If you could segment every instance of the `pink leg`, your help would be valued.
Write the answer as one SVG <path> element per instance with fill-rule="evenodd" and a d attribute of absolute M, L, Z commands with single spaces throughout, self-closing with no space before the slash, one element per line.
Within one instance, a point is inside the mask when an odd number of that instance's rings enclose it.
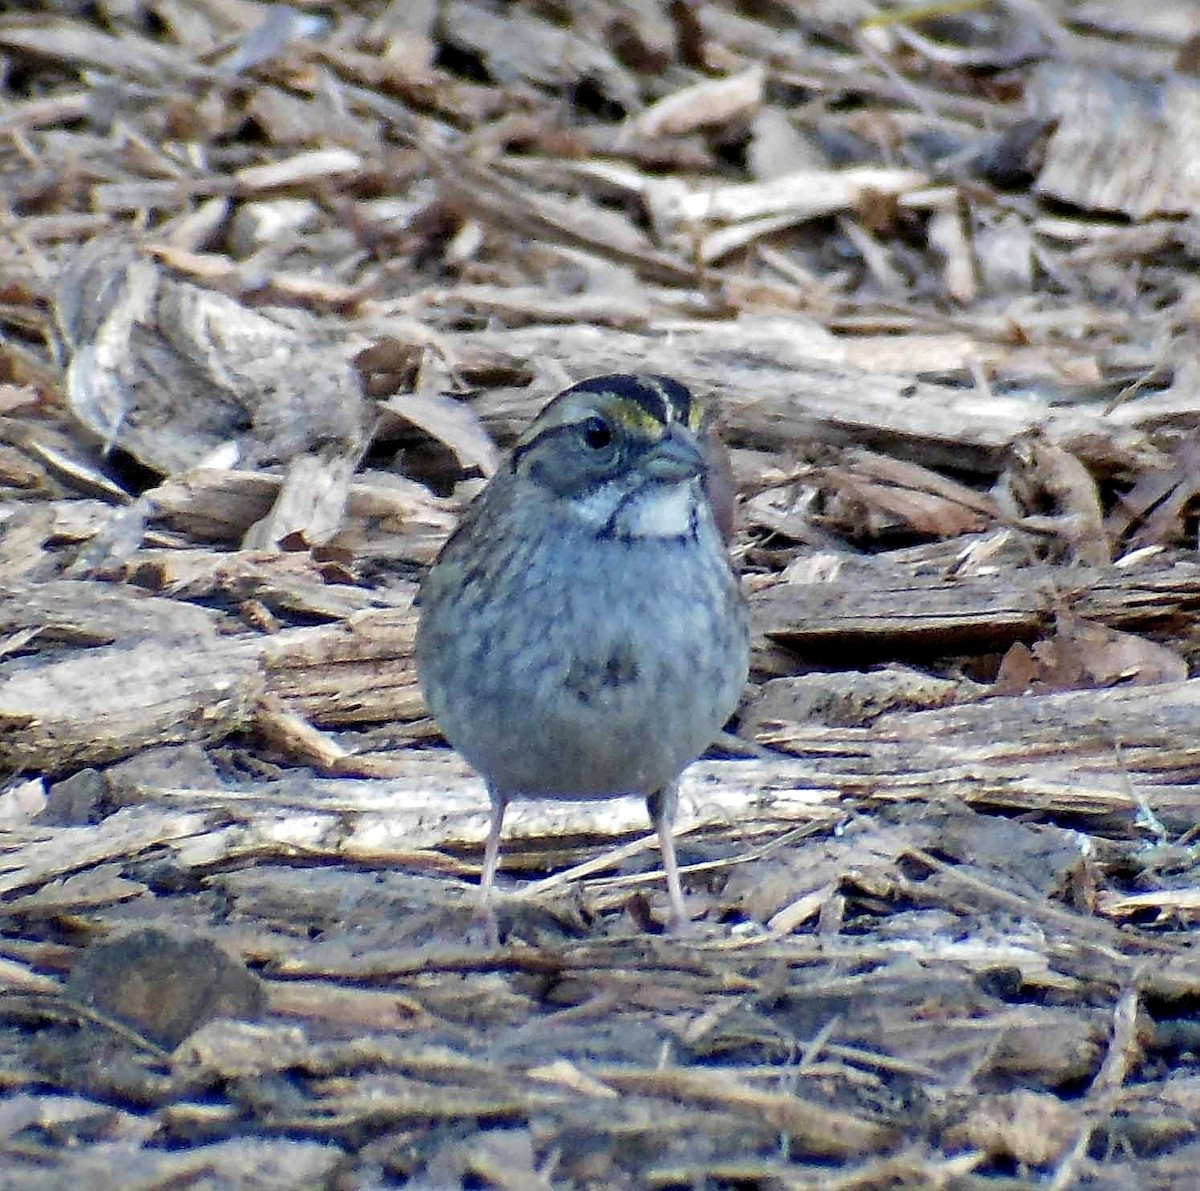
<path fill-rule="evenodd" d="M 490 790 L 492 806 L 490 826 L 486 843 L 480 883 L 479 899 L 474 916 L 484 924 L 488 943 L 493 946 L 498 944 L 498 932 L 493 902 L 493 892 L 498 863 L 502 828 L 508 799 Z"/>
<path fill-rule="evenodd" d="M 672 929 L 679 930 L 691 920 L 684 901 L 673 836 L 673 824 L 677 800 L 677 789 L 673 786 L 664 790 L 656 791 L 647 796 L 647 808 L 658 836 L 671 909 Z"/>

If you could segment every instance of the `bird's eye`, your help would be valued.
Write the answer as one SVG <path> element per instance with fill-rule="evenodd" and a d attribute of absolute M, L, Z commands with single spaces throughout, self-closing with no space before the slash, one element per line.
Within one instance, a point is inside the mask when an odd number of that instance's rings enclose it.
<path fill-rule="evenodd" d="M 583 438 L 587 446 L 595 450 L 600 450 L 610 445 L 613 439 L 612 427 L 602 418 L 598 416 L 591 416 L 583 424 Z"/>

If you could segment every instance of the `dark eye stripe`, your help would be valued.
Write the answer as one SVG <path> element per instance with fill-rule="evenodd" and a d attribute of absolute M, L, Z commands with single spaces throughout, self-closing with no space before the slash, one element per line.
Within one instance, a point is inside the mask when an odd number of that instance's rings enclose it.
<path fill-rule="evenodd" d="M 623 424 L 630 449 L 636 450 L 640 440 L 656 441 L 671 423 L 683 424 L 696 433 L 702 433 L 706 415 L 705 404 L 694 399 L 686 387 L 671 377 L 658 374 L 619 374 L 600 375 L 580 382 L 558 394 L 543 410 L 540 418 L 566 398 L 580 394 L 591 394 Z M 514 471 L 530 450 L 545 443 L 550 436 L 558 434 L 580 434 L 580 423 L 558 423 L 540 429 L 536 422 L 525 434 L 533 435 L 517 446 L 510 458 L 510 465 Z M 616 430 L 610 422 L 610 432 L 615 436 Z M 602 444 L 598 441 L 593 449 L 601 449 Z"/>
<path fill-rule="evenodd" d="M 510 469 L 516 471 L 520 463 L 528 454 L 554 439 L 569 439 L 579 435 L 581 423 L 574 422 L 549 426 L 529 440 L 515 447 L 510 457 Z M 563 450 L 564 446 L 555 446 L 553 450 Z"/>

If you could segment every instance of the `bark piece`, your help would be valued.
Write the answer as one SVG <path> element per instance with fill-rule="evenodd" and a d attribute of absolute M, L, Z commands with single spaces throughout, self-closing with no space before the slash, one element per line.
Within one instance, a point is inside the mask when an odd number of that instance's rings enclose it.
<path fill-rule="evenodd" d="M 119 447 L 150 469 L 170 475 L 219 459 L 227 465 L 242 459 L 253 468 L 284 463 L 289 473 L 279 503 L 257 531 L 264 544 L 274 545 L 291 533 L 302 533 L 311 542 L 325 542 L 339 526 L 351 475 L 367 443 L 369 413 L 347 350 L 317 331 L 243 306 L 229 296 L 186 282 L 124 241 L 100 238 L 79 249 L 62 273 L 57 287 L 56 318 L 69 354 L 65 391 L 71 411 L 107 450 Z"/>
<path fill-rule="evenodd" d="M 1104 70 L 1055 63 L 1041 67 L 1034 76 L 1034 99 L 1042 114 L 1058 119 L 1035 183 L 1040 194 L 1087 209 L 1122 213 L 1137 221 L 1155 215 L 1200 213 L 1200 171 L 1194 148 L 1200 132 L 1200 87 L 1195 80 L 1175 75 L 1161 82 L 1134 81 Z"/>
<path fill-rule="evenodd" d="M 267 999 L 260 981 L 242 964 L 208 939 L 182 936 L 157 929 L 143 929 L 115 939 L 94 943 L 86 950 L 72 972 L 67 988 L 76 998 L 135 1027 L 148 1038 L 171 1049 L 200 1026 L 217 1018 L 258 1018 L 266 1009 Z"/>

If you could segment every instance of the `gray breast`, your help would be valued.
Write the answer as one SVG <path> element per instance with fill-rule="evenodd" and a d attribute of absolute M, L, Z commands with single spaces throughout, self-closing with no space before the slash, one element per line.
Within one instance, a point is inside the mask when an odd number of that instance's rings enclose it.
<path fill-rule="evenodd" d="M 458 663 L 440 666 L 442 681 L 426 685 L 433 712 L 452 743 L 502 794 L 591 799 L 623 793 L 646 793 L 669 783 L 707 746 L 734 709 L 745 678 L 748 648 L 743 600 L 710 519 L 702 527 L 703 541 L 643 542 L 560 536 L 541 558 L 515 560 L 513 573 L 495 578 L 524 607 L 524 615 L 499 622 L 484 592 L 469 616 L 456 618 L 461 639 L 453 646 Z"/>

